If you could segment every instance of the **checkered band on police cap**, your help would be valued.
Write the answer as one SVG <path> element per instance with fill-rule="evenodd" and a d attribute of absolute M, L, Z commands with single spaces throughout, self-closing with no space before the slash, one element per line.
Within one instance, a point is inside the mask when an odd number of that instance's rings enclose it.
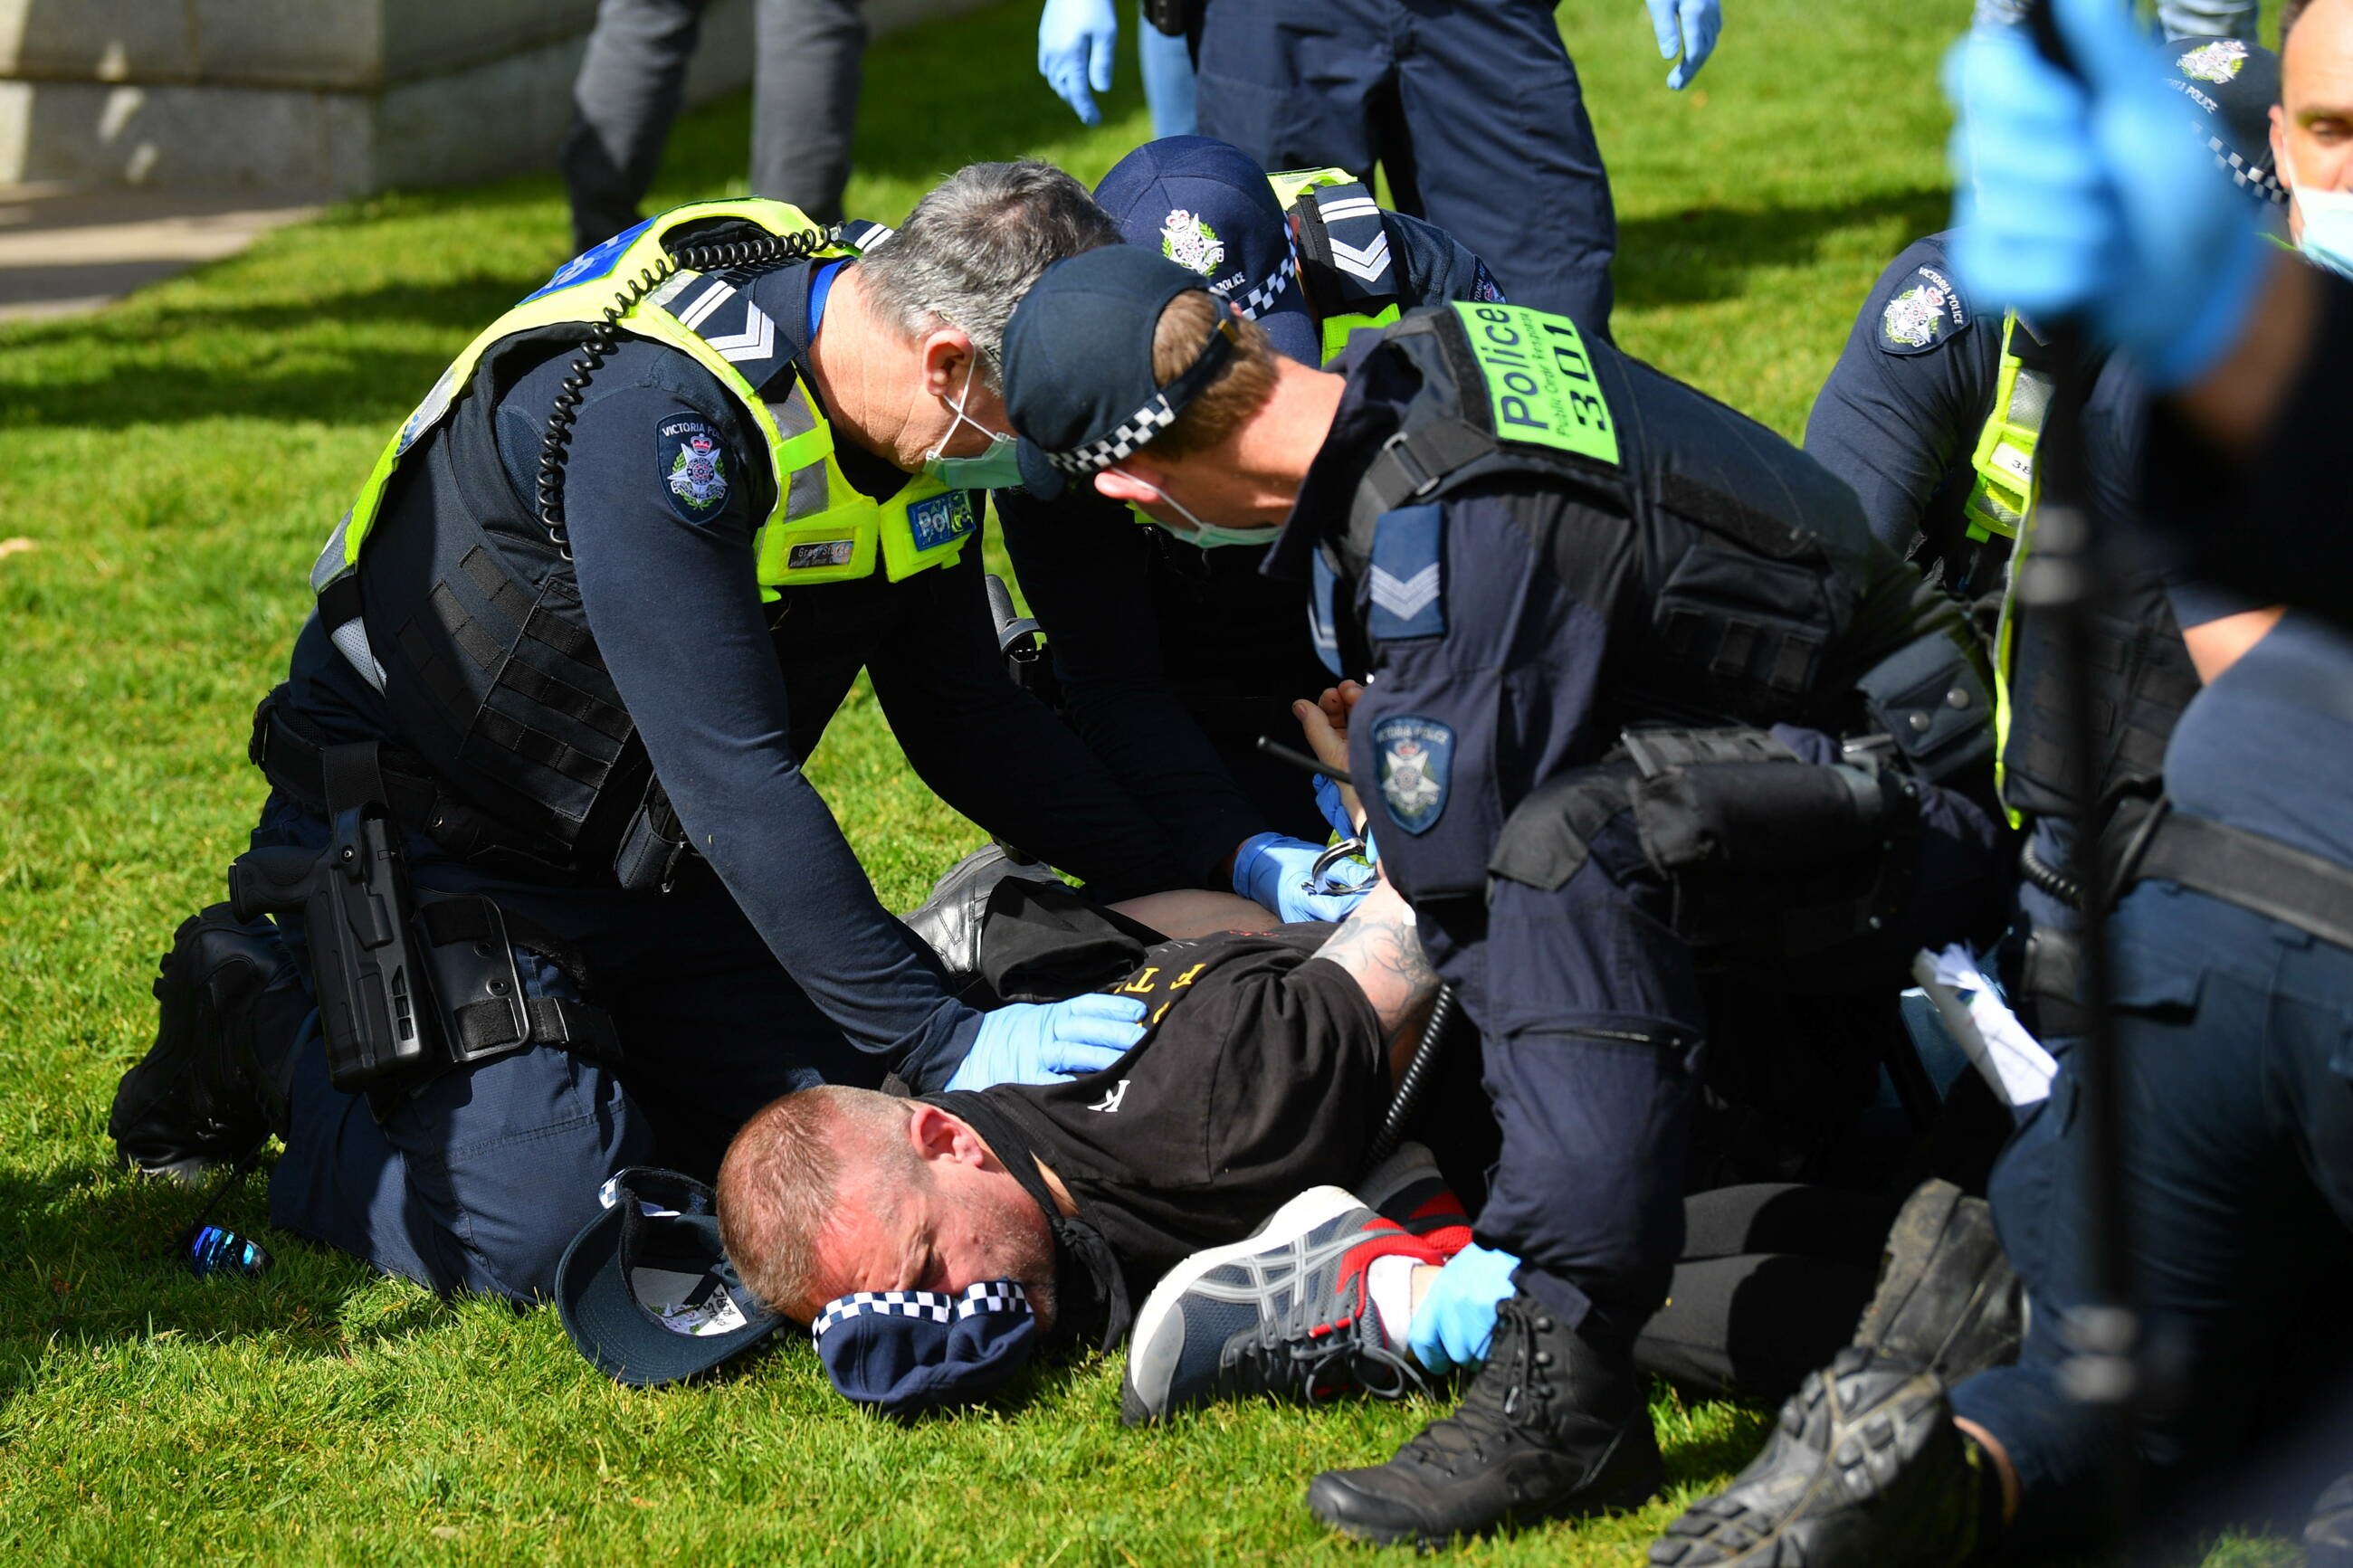
<path fill-rule="evenodd" d="M 1237 299 L 1230 296 L 1219 296 L 1232 300 L 1248 319 L 1255 321 L 1271 309 L 1295 274 L 1296 263 L 1293 256 L 1286 253 L 1270 277 Z M 1211 292 L 1218 292 L 1212 284 Z"/>
<path fill-rule="evenodd" d="M 1080 477 L 1090 475 L 1130 456 L 1176 420 L 1176 414 L 1163 393 L 1105 437 L 1066 452 L 1046 451 L 1048 460 L 1065 472 Z"/>
<path fill-rule="evenodd" d="M 1027 1294 L 1016 1280 L 1003 1279 L 977 1283 L 957 1295 L 919 1290 L 858 1292 L 834 1300 L 823 1306 L 811 1326 L 811 1338 L 821 1341 L 830 1331 L 860 1317 L 902 1317 L 944 1324 L 987 1312 L 1008 1312 L 1028 1310 Z"/>

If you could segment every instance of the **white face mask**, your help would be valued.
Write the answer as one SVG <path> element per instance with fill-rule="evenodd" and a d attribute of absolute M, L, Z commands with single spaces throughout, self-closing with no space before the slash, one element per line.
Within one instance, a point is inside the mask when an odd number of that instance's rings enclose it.
<path fill-rule="evenodd" d="M 2353 192 L 2306 186 L 2289 165 L 2287 171 L 2302 226 L 2297 247 L 2310 259 L 2342 275 L 2353 278 Z"/>
<path fill-rule="evenodd" d="M 1021 482 L 1016 437 L 993 431 L 969 416 L 966 412 L 973 376 L 976 369 L 976 359 L 969 362 L 965 382 L 954 400 L 941 398 L 955 416 L 940 440 L 923 456 L 923 472 L 949 488 L 960 489 L 983 489 L 1018 487 Z M 979 456 L 950 458 L 942 455 L 963 424 L 971 424 L 990 444 Z"/>
<path fill-rule="evenodd" d="M 1182 525 L 1141 513 L 1156 526 L 1175 536 L 1205 550 L 1229 545 L 1264 545 L 1271 542 L 1280 531 L 1275 525 L 1239 529 L 1207 523 L 1155 485 L 1126 470 L 1114 469 L 1120 476 L 1150 490 L 1158 501 L 1180 513 L 1186 521 Z"/>

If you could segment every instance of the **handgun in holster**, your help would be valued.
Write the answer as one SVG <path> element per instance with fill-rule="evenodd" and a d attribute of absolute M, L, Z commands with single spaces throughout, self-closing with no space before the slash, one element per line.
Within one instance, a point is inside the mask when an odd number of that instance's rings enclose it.
<path fill-rule="evenodd" d="M 230 900 L 239 921 L 271 914 L 301 914 L 332 1082 L 339 1090 L 370 1090 L 438 1058 L 438 1016 L 397 826 L 386 803 L 376 744 L 332 745 L 322 752 L 332 838 L 322 852 L 290 847 L 250 849 L 229 868 Z"/>
<path fill-rule="evenodd" d="M 417 895 L 409 881 L 400 830 L 386 803 L 376 744 L 327 746 L 322 752 L 331 837 L 323 851 L 276 847 L 248 851 L 229 868 L 230 900 L 240 919 L 299 913 L 309 949 L 331 1079 L 339 1091 L 373 1094 L 381 1115 L 391 1102 L 382 1096 L 443 1067 L 475 1063 L 530 1047 L 552 1046 L 607 1063 L 617 1061 L 621 1047 L 608 1014 L 593 1003 L 587 964 L 572 946 L 481 895 Z M 518 947 L 544 959 L 566 974 L 582 998 L 527 994 L 515 954 Z"/>

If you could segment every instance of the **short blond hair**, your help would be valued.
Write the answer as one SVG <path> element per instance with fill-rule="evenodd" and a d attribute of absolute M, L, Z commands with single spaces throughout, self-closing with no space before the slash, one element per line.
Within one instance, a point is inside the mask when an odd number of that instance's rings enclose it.
<path fill-rule="evenodd" d="M 1153 367 L 1155 381 L 1164 386 L 1191 367 L 1212 330 L 1223 320 L 1235 347 L 1226 364 L 1149 444 L 1150 451 L 1175 458 L 1219 445 L 1250 421 L 1271 398 L 1275 382 L 1274 352 L 1264 330 L 1254 321 L 1231 311 L 1227 302 L 1202 289 L 1179 293 L 1164 308 L 1155 328 Z"/>
<path fill-rule="evenodd" d="M 922 1163 L 906 1139 L 907 1102 L 872 1091 L 828 1085 L 794 1092 L 768 1103 L 740 1130 L 724 1156 L 716 1189 L 722 1243 L 743 1284 L 775 1310 L 806 1322 L 825 1300 L 818 1278 L 818 1242 L 839 1210 L 844 1168 L 855 1163 L 861 1175 L 881 1174 L 883 1183 L 917 1184 L 925 1179 Z"/>

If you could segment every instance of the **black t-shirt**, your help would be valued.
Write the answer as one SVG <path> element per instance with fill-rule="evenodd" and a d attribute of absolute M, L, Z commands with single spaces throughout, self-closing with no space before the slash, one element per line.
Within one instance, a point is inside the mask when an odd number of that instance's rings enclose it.
<path fill-rule="evenodd" d="M 1329 937 L 1328 926 L 1264 935 L 1222 935 L 1156 944 L 1129 978 L 1103 989 L 1141 997 L 1151 1009 L 1145 1037 L 1109 1068 L 1054 1085 L 1010 1085 L 923 1097 L 969 1121 L 1008 1165 L 1032 1152 L 1054 1171 L 1078 1206 L 1078 1217 L 1106 1241 L 1136 1302 L 1170 1267 L 1191 1252 L 1240 1239 L 1288 1199 L 1312 1185 L 1353 1181 L 1387 1105 L 1390 1089 L 1380 1023 L 1355 979 L 1335 965 L 1309 955 Z"/>

